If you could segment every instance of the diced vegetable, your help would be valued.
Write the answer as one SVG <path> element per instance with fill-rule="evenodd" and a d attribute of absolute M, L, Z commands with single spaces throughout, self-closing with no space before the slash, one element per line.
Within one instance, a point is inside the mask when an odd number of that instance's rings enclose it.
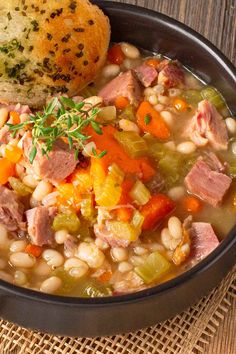
<path fill-rule="evenodd" d="M 10 177 L 15 175 L 15 165 L 6 158 L 0 158 L 0 184 L 3 185 L 7 183 L 9 178 Z"/>
<path fill-rule="evenodd" d="M 70 274 L 62 268 L 57 268 L 53 273 L 53 275 L 59 277 L 62 281 L 62 286 L 60 290 L 60 293 L 65 294 L 71 294 L 74 289 L 78 286 L 78 279 L 74 277 L 70 276 Z"/>
<path fill-rule="evenodd" d="M 23 150 L 17 146 L 15 146 L 8 144 L 5 149 L 5 156 L 9 161 L 13 163 L 17 163 L 21 158 L 23 153 Z"/>
<path fill-rule="evenodd" d="M 159 64 L 160 64 L 161 60 L 156 58 L 149 58 L 151 59 L 147 59 L 145 62 L 145 64 L 149 65 L 150 66 L 156 68 L 154 69 L 158 68 Z"/>
<path fill-rule="evenodd" d="M 121 205 L 127 204 L 131 204 L 132 200 L 130 196 L 129 197 L 129 193 L 132 188 L 134 184 L 135 183 L 133 179 L 125 179 L 122 183 L 121 188 L 122 186 L 122 193 L 118 204 Z"/>
<path fill-rule="evenodd" d="M 171 264 L 167 261 L 165 257 L 161 255 L 158 251 L 152 253 L 147 257 L 142 265 L 135 267 L 135 271 L 137 275 L 141 277 L 146 284 L 152 283 L 152 282 L 156 281 L 163 276 L 170 270 Z"/>
<path fill-rule="evenodd" d="M 15 192 L 21 196 L 27 196 L 33 193 L 33 189 L 32 189 L 24 184 L 24 183 L 20 181 L 20 179 L 13 177 L 9 177 L 8 181 L 10 185 Z"/>
<path fill-rule="evenodd" d="M 195 105 L 202 100 L 202 98 L 201 91 L 197 90 L 190 89 L 188 90 L 183 90 L 182 94 L 180 95 L 190 104 L 191 104 Z"/>
<path fill-rule="evenodd" d="M 64 229 L 65 229 L 70 233 L 75 233 L 79 231 L 80 225 L 80 221 L 76 213 L 72 213 L 68 212 L 69 213 L 61 213 L 57 214 L 53 221 L 53 227 L 54 231 L 58 231 Z"/>
<path fill-rule="evenodd" d="M 135 202 L 139 205 L 145 205 L 149 200 L 151 195 L 149 190 L 147 188 L 141 181 L 137 180 L 130 192 L 130 195 Z"/>
<path fill-rule="evenodd" d="M 109 171 L 100 192 L 99 195 L 96 195 L 96 201 L 98 205 L 103 206 L 115 206 L 119 201 L 121 196 L 122 190 L 121 185 L 123 181 L 124 177 L 124 173 L 116 164 L 112 164 L 109 169 Z"/>
<path fill-rule="evenodd" d="M 71 179 L 70 179 L 74 187 L 81 192 L 81 193 L 86 192 L 91 190 L 93 185 L 92 177 L 91 177 L 89 169 L 83 169 L 79 168 L 72 174 Z"/>
<path fill-rule="evenodd" d="M 133 213 L 132 224 L 135 228 L 140 229 L 141 229 L 144 221 L 144 216 L 137 210 L 136 209 Z"/>
<path fill-rule="evenodd" d="M 116 107 L 114 106 L 105 106 L 107 107 L 102 107 L 99 112 L 97 117 L 98 117 L 99 120 L 106 122 L 110 122 L 115 120 L 116 118 Z"/>
<path fill-rule="evenodd" d="M 81 197 L 78 189 L 74 187 L 75 186 L 71 183 L 62 183 L 57 186 L 57 190 L 59 194 L 58 200 L 57 200 L 59 205 L 62 205 L 66 207 L 76 209 L 74 210 L 79 210 L 80 208 Z"/>
<path fill-rule="evenodd" d="M 95 196 L 95 199 L 100 196 L 106 177 L 107 169 L 105 162 L 104 157 L 100 159 L 93 157 L 91 159 L 91 167 L 90 172 L 93 182 L 93 188 Z"/>
<path fill-rule="evenodd" d="M 125 109 L 128 105 L 129 107 L 129 102 L 128 98 L 122 96 L 118 96 L 115 100 L 115 104 L 116 108 L 121 110 Z"/>
<path fill-rule="evenodd" d="M 119 143 L 130 157 L 135 158 L 141 157 L 142 156 L 147 155 L 148 151 L 148 148 L 146 143 L 144 139 L 137 133 L 133 131 L 117 131 L 114 135 L 114 136 Z"/>
<path fill-rule="evenodd" d="M 83 281 L 85 282 L 80 282 L 79 287 L 79 295 L 82 297 L 88 298 L 99 297 L 111 296 L 112 294 L 112 290 L 110 286 L 101 282 L 100 282 L 95 279 L 92 279 L 88 280 Z"/>
<path fill-rule="evenodd" d="M 133 209 L 128 207 L 121 207 L 115 210 L 117 219 L 120 221 L 129 222 L 132 217 L 133 213 Z"/>
<path fill-rule="evenodd" d="M 14 111 L 10 111 L 10 118 L 11 124 L 16 125 L 20 123 L 20 117 L 18 112 Z"/>
<path fill-rule="evenodd" d="M 120 45 L 119 44 L 115 44 L 108 50 L 108 54 L 107 57 L 109 62 L 114 64 L 121 65 L 123 62 L 125 58 L 125 56 L 122 50 Z"/>
<path fill-rule="evenodd" d="M 170 132 L 168 127 L 164 120 L 161 117 L 159 113 L 152 106 L 149 102 L 145 101 L 143 101 L 140 105 L 137 111 L 137 122 L 140 128 L 143 132 L 147 132 L 162 140 L 167 140 L 170 136 Z"/>
<path fill-rule="evenodd" d="M 184 100 L 179 98 L 175 98 L 173 101 L 173 105 L 176 109 L 177 111 L 181 112 L 185 112 L 187 110 L 188 106 L 187 102 Z"/>
<path fill-rule="evenodd" d="M 172 187 L 179 181 L 180 177 L 181 170 L 182 164 L 182 156 L 180 153 L 169 150 L 159 161 L 158 165 L 160 171 L 163 175 L 165 179 L 165 186 L 168 188 Z"/>
<path fill-rule="evenodd" d="M 134 226 L 127 222 L 117 221 L 107 221 L 107 229 L 113 233 L 117 238 L 125 240 L 132 242 L 137 240 L 140 234 L 140 229 L 134 227 Z"/>
<path fill-rule="evenodd" d="M 40 246 L 29 244 L 28 244 L 25 249 L 25 252 L 32 255 L 37 258 L 40 257 L 43 251 L 43 248 Z"/>
<path fill-rule="evenodd" d="M 141 213 L 144 217 L 144 221 L 142 227 L 143 230 L 151 230 L 164 218 L 173 211 L 175 207 L 175 203 L 167 196 L 163 194 L 156 194 L 151 197 L 148 203 L 141 207 Z"/>
<path fill-rule="evenodd" d="M 133 121 L 137 120 L 136 119 L 134 112 L 134 110 L 132 106 L 128 106 L 119 114 L 119 118 L 122 119 L 127 119 Z"/>
<path fill-rule="evenodd" d="M 82 197 L 81 206 L 81 210 L 80 208 L 81 213 L 85 220 L 89 220 L 91 221 L 93 219 L 94 213 L 93 198 L 91 194 L 83 194 Z"/>
<path fill-rule="evenodd" d="M 202 204 L 200 200 L 198 198 L 191 196 L 186 196 L 183 201 L 183 205 L 185 210 L 191 213 L 195 213 L 199 212 L 202 208 Z"/>
<path fill-rule="evenodd" d="M 221 110 L 225 108 L 226 106 L 225 102 L 223 98 L 219 92 L 213 87 L 209 86 L 207 86 L 201 91 L 201 95 L 203 99 L 207 99 L 209 101 L 219 110 Z"/>

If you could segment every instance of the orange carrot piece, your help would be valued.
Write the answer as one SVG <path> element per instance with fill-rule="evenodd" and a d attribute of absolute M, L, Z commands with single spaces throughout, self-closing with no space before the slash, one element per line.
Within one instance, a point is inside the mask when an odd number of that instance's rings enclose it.
<path fill-rule="evenodd" d="M 135 182 L 134 180 L 130 179 L 125 179 L 122 184 L 121 186 L 122 188 L 122 193 L 120 199 L 118 203 L 120 205 L 130 204 L 132 203 L 132 199 L 129 194 L 129 193 L 133 186 Z"/>
<path fill-rule="evenodd" d="M 15 164 L 11 162 L 6 158 L 1 158 L 0 161 L 0 184 L 3 185 L 7 183 L 8 182 L 8 178 L 15 175 Z"/>
<path fill-rule="evenodd" d="M 57 201 L 58 205 L 63 205 L 69 208 L 70 207 L 71 207 L 76 210 L 80 210 L 80 208 L 81 196 L 79 191 L 77 188 L 76 189 L 72 183 L 62 183 L 58 185 L 56 190 L 59 194 L 58 198 L 57 196 Z"/>
<path fill-rule="evenodd" d="M 41 256 L 43 249 L 42 247 L 36 245 L 28 244 L 25 249 L 25 252 L 32 255 L 37 258 Z"/>
<path fill-rule="evenodd" d="M 181 112 L 185 112 L 187 110 L 188 106 L 187 102 L 184 100 L 179 98 L 175 98 L 173 102 L 173 106 L 175 107 L 177 111 Z"/>
<path fill-rule="evenodd" d="M 159 59 L 155 58 L 149 58 L 151 59 L 147 59 L 145 63 L 150 66 L 156 69 L 159 65 L 161 61 Z"/>
<path fill-rule="evenodd" d="M 133 213 L 133 209 L 131 208 L 125 207 L 121 207 L 115 210 L 117 218 L 119 221 L 128 222 L 131 220 Z"/>
<path fill-rule="evenodd" d="M 121 65 L 123 62 L 125 58 L 125 56 L 122 50 L 120 45 L 118 44 L 116 44 L 109 49 L 107 57 L 109 62 L 114 64 Z"/>
<path fill-rule="evenodd" d="M 10 119 L 13 125 L 16 125 L 20 123 L 21 122 L 20 120 L 20 116 L 18 112 L 14 111 L 10 111 Z"/>
<path fill-rule="evenodd" d="M 23 154 L 23 150 L 17 146 L 15 146 L 8 144 L 5 149 L 5 156 L 9 161 L 13 163 L 17 163 L 21 158 Z"/>
<path fill-rule="evenodd" d="M 170 136 L 170 132 L 168 127 L 164 120 L 162 119 L 160 115 L 152 106 L 148 101 L 143 101 L 140 105 L 137 111 L 137 122 L 140 128 L 143 132 L 147 132 L 162 140 L 167 140 Z"/>
<path fill-rule="evenodd" d="M 129 101 L 128 98 L 122 96 L 118 96 L 115 100 L 115 105 L 117 109 L 124 109 L 129 105 Z"/>
<path fill-rule="evenodd" d="M 157 194 L 152 196 L 148 202 L 141 208 L 141 212 L 144 217 L 144 221 L 142 226 L 143 230 L 150 230 L 154 228 L 158 222 L 159 222 L 164 218 L 171 212 L 173 211 L 175 207 L 175 203 L 167 196 L 163 194 Z"/>
<path fill-rule="evenodd" d="M 99 279 L 101 282 L 105 283 L 108 282 L 111 278 L 112 277 L 112 273 L 111 271 L 107 271 L 103 273 L 99 276 L 98 280 Z"/>
<path fill-rule="evenodd" d="M 192 196 L 186 196 L 183 201 L 183 205 L 185 210 L 192 213 L 196 213 L 200 211 L 202 209 L 202 205 L 201 201 L 197 198 Z"/>
<path fill-rule="evenodd" d="M 90 174 L 90 168 L 82 169 L 83 168 L 80 168 L 76 169 L 70 177 L 69 183 L 70 181 L 81 193 L 90 191 L 92 188 L 93 183 L 92 178 Z"/>

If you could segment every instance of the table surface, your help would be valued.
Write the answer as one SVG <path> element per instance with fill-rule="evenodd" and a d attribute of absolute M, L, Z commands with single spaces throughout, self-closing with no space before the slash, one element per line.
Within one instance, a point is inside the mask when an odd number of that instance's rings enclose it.
<path fill-rule="evenodd" d="M 152 9 L 170 16 L 186 24 L 209 39 L 214 44 L 236 65 L 236 0 L 112 0 L 119 2 L 133 4 Z M 234 301 L 230 310 L 221 324 L 214 337 L 210 340 L 210 344 L 205 346 L 203 353 L 206 354 L 231 354 L 236 353 L 236 342 L 235 338 L 236 320 L 236 301 Z"/>

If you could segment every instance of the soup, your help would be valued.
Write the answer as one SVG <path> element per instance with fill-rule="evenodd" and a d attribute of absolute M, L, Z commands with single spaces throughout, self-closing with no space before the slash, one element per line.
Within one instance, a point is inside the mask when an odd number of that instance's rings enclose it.
<path fill-rule="evenodd" d="M 215 249 L 235 223 L 236 197 L 236 138 L 236 121 L 232 118 L 222 95 L 213 87 L 207 86 L 181 65 L 178 61 L 140 51 L 135 47 L 126 43 L 113 44 L 108 53 L 107 62 L 94 82 L 85 88 L 78 96 L 69 98 L 64 95 L 49 98 L 47 106 L 41 111 L 31 111 L 29 107 L 17 105 L 13 107 L 3 104 L 0 110 L 0 278 L 11 283 L 47 293 L 67 296 L 96 297 L 124 294 L 141 290 L 170 280 L 199 262 Z"/>

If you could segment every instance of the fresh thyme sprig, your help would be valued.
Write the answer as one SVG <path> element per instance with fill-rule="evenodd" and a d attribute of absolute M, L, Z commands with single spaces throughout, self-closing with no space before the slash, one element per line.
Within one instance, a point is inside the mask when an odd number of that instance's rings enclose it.
<path fill-rule="evenodd" d="M 70 148 L 74 150 L 76 159 L 78 158 L 79 151 L 84 148 L 84 143 L 92 137 L 88 135 L 87 136 L 84 130 L 90 124 L 96 133 L 102 135 L 101 123 L 97 122 L 95 119 L 100 109 L 91 105 L 91 108 L 88 107 L 88 103 L 86 102 L 75 103 L 72 99 L 62 96 L 60 98 L 54 97 L 44 109 L 42 113 L 38 112 L 30 115 L 28 120 L 19 124 L 15 125 L 8 123 L 9 128 L 14 134 L 19 130 L 25 127 L 30 127 L 32 135 L 32 148 L 29 155 L 30 164 L 31 162 L 32 164 L 40 147 L 42 155 L 47 155 L 53 148 L 53 146 L 57 139 L 62 138 L 66 138 Z M 98 155 L 95 150 L 94 156 L 101 157 L 105 155 L 107 151 L 103 151 Z"/>

